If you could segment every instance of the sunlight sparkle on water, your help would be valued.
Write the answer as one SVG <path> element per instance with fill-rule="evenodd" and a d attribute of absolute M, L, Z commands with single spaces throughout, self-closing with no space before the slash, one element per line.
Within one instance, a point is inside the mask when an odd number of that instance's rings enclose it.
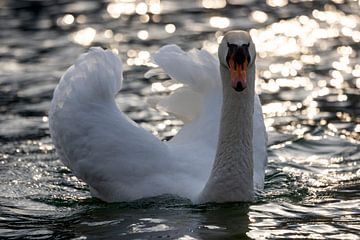
<path fill-rule="evenodd" d="M 144 30 L 140 30 L 137 35 L 139 39 L 144 40 L 148 39 L 149 35 L 148 31 Z"/>
<path fill-rule="evenodd" d="M 153 83 L 151 86 L 152 93 L 153 92 L 162 92 L 166 90 L 166 88 L 159 82 L 155 82 L 157 83 Z"/>
<path fill-rule="evenodd" d="M 266 2 L 269 6 L 274 7 L 283 7 L 287 5 L 288 4 L 288 0 L 266 0 Z"/>
<path fill-rule="evenodd" d="M 150 18 L 151 17 L 147 14 L 143 14 L 145 15 L 141 15 L 139 18 L 139 19 L 141 23 L 145 23 L 149 22 Z"/>
<path fill-rule="evenodd" d="M 280 89 L 279 85 L 278 85 L 274 79 L 271 79 L 267 82 L 262 82 L 261 85 L 261 89 L 265 90 L 272 93 L 278 92 Z"/>
<path fill-rule="evenodd" d="M 127 63 L 129 66 L 134 65 L 138 66 L 143 65 L 149 65 L 150 63 L 150 54 L 148 51 L 144 50 L 139 51 L 132 49 L 131 49 L 127 51 L 127 57 L 128 55 Z"/>
<path fill-rule="evenodd" d="M 179 238 L 176 239 L 178 240 L 198 240 L 198 239 L 188 235 L 185 235 Z"/>
<path fill-rule="evenodd" d="M 320 63 L 321 58 L 319 57 L 321 56 L 315 55 L 301 55 L 301 57 L 300 58 L 303 63 L 308 64 L 315 64 Z"/>
<path fill-rule="evenodd" d="M 81 45 L 88 46 L 90 45 L 95 38 L 96 34 L 96 30 L 94 28 L 88 27 L 87 28 L 80 30 L 72 35 L 73 40 L 77 43 Z"/>
<path fill-rule="evenodd" d="M 204 8 L 215 9 L 224 8 L 226 5 L 226 0 L 202 0 L 202 4 Z"/>
<path fill-rule="evenodd" d="M 42 119 L 43 122 L 48 122 L 49 118 L 47 116 L 43 116 Z"/>
<path fill-rule="evenodd" d="M 162 10 L 161 4 L 160 0 L 149 0 L 148 5 L 149 3 L 149 11 L 153 14 L 160 14 Z"/>
<path fill-rule="evenodd" d="M 147 13 L 148 9 L 148 7 L 146 3 L 142 2 L 138 3 L 136 6 L 136 10 L 135 10 L 137 14 L 142 15 Z"/>
<path fill-rule="evenodd" d="M 294 60 L 290 62 L 280 63 L 276 63 L 270 64 L 269 69 L 272 74 L 271 75 L 275 74 L 276 73 L 280 74 L 284 77 L 295 76 L 297 75 L 298 71 L 302 69 L 303 65 L 300 61 Z"/>
<path fill-rule="evenodd" d="M 179 88 L 183 87 L 183 85 L 182 83 L 178 83 L 166 84 L 166 82 L 156 82 L 151 85 L 151 90 L 154 92 L 161 92 L 170 91 L 174 91 Z M 168 125 L 171 123 L 167 123 Z"/>
<path fill-rule="evenodd" d="M 256 22 L 263 23 L 267 21 L 268 20 L 268 16 L 265 12 L 257 10 L 255 12 L 254 10 L 251 14 L 251 18 L 255 20 Z"/>
<path fill-rule="evenodd" d="M 355 77 L 360 77 L 360 65 L 356 64 L 358 65 L 355 65 L 354 69 L 352 71 L 352 75 Z"/>
<path fill-rule="evenodd" d="M 107 7 L 107 11 L 112 18 L 119 18 L 121 15 L 122 14 L 130 15 L 134 13 L 136 9 L 135 3 L 132 1 L 128 1 L 130 2 L 115 2 L 109 3 Z"/>
<path fill-rule="evenodd" d="M 124 35 L 120 33 L 116 33 L 114 36 L 114 40 L 118 42 L 125 40 L 124 39 Z"/>
<path fill-rule="evenodd" d="M 84 15 L 80 15 L 76 17 L 76 22 L 79 24 L 83 24 L 87 21 L 87 17 Z"/>
<path fill-rule="evenodd" d="M 107 38 L 112 38 L 113 36 L 113 31 L 110 29 L 108 29 L 104 31 L 104 36 Z"/>
<path fill-rule="evenodd" d="M 50 151 L 54 149 L 54 146 L 51 144 L 45 144 L 41 142 L 39 142 L 38 145 L 39 145 L 39 149 L 44 152 L 46 152 Z"/>
<path fill-rule="evenodd" d="M 289 103 L 285 102 L 284 103 L 280 102 L 274 102 L 272 103 L 268 103 L 270 104 L 263 105 L 263 113 L 272 116 L 279 116 L 284 115 L 287 111 L 288 107 L 290 106 Z M 274 109 L 276 109 L 276 112 L 274 112 Z M 277 114 L 275 115 L 270 115 L 272 114 Z"/>
<path fill-rule="evenodd" d="M 168 33 L 174 33 L 176 30 L 176 26 L 173 24 L 166 24 L 165 27 L 165 31 Z"/>
<path fill-rule="evenodd" d="M 343 85 L 344 80 L 343 76 L 341 72 L 336 70 L 331 70 L 333 71 L 330 71 L 331 76 L 333 77 L 330 81 L 330 85 L 334 87 L 339 89 L 342 88 L 342 83 Z"/>
<path fill-rule="evenodd" d="M 154 223 L 158 223 L 157 221 L 153 222 L 151 218 L 142 218 L 144 219 L 139 219 L 140 221 L 141 222 L 130 225 L 129 233 L 140 233 L 155 232 L 168 231 L 173 229 L 174 228 L 166 224 L 162 223 L 154 225 L 155 226 L 148 227 L 143 223 L 145 222 Z"/>
<path fill-rule="evenodd" d="M 74 23 L 75 19 L 73 15 L 71 14 L 67 14 L 65 15 L 61 18 L 58 19 L 57 24 L 60 25 L 70 25 Z"/>
<path fill-rule="evenodd" d="M 331 7 L 325 7 L 325 11 L 315 10 L 312 13 L 315 19 L 312 19 L 304 15 L 287 20 L 282 20 L 272 24 L 262 30 L 252 29 L 250 32 L 253 38 L 260 56 L 267 55 L 285 56 L 290 54 L 303 53 L 308 53 L 308 48 L 313 46 L 322 39 L 337 37 L 342 34 L 356 39 L 356 27 L 358 27 L 360 22 L 360 17 L 353 15 L 347 15 Z M 319 61 L 316 56 L 313 60 L 307 59 L 310 62 L 318 63 Z M 252 16 L 255 20 L 257 15 L 261 15 L 254 12 Z M 317 19 L 326 23 L 320 25 L 316 19 Z M 341 32 L 338 30 L 344 28 Z"/>
<path fill-rule="evenodd" d="M 230 24 L 230 20 L 228 18 L 224 17 L 214 16 L 215 17 L 211 17 L 209 21 L 210 25 L 215 28 L 225 28 L 229 26 Z"/>

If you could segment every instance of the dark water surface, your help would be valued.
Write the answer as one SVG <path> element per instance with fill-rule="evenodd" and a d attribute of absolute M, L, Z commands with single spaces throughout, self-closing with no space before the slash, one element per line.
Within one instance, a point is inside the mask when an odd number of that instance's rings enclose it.
<path fill-rule="evenodd" d="M 262 1 L 246 0 L 160 1 L 67 1 L 4 0 L 0 2 L 0 238 L 19 239 L 180 239 L 242 239 L 246 237 L 256 239 L 292 238 L 333 239 L 360 239 L 360 58 L 360 1 L 326 1 L 274 0 Z M 99 45 L 118 52 L 125 64 L 125 76 L 124 91 L 117 96 L 118 105 L 140 124 L 162 138 L 172 137 L 182 124 L 172 117 L 151 109 L 144 102 L 153 89 L 158 94 L 165 94 L 169 91 L 156 83 L 161 80 L 158 76 L 147 80 L 142 75 L 152 67 L 148 56 L 164 44 L 175 43 L 185 49 L 204 48 L 214 53 L 222 33 L 229 29 L 241 29 L 250 30 L 258 50 L 258 82 L 269 135 L 269 162 L 264 193 L 254 204 L 191 205 L 187 200 L 165 196 L 128 203 L 106 204 L 91 197 L 87 186 L 72 175 L 57 157 L 49 136 L 47 115 L 53 91 L 61 75 L 88 46 Z"/>

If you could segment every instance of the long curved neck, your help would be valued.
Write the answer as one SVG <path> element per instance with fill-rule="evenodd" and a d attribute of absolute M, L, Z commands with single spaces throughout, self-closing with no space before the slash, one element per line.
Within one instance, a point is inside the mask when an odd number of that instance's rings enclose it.
<path fill-rule="evenodd" d="M 216 156 L 210 177 L 203 191 L 200 196 L 199 202 L 218 202 L 241 201 L 251 201 L 254 199 L 253 170 L 253 147 L 252 145 L 254 98 L 255 63 L 248 70 L 247 88 L 241 92 L 237 92 L 231 87 L 229 71 L 221 65 L 220 70 L 223 83 L 223 98 L 222 113 L 220 125 L 219 139 Z"/>

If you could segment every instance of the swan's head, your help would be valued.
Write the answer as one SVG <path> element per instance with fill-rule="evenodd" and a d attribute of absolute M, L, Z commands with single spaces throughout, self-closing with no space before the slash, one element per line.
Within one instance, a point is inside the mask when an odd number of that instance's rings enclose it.
<path fill-rule="evenodd" d="M 220 63 L 224 68 L 229 70 L 231 80 L 231 84 L 233 88 L 237 91 L 243 91 L 247 87 L 248 81 L 247 75 L 249 66 L 252 66 L 255 61 L 256 53 L 254 44 L 250 36 L 247 32 L 243 31 L 228 31 L 224 36 L 219 46 L 218 55 Z"/>

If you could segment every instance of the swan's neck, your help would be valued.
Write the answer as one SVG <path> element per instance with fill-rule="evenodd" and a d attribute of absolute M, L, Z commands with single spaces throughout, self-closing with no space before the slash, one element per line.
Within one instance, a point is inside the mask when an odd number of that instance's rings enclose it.
<path fill-rule="evenodd" d="M 253 148 L 252 143 L 254 100 L 255 64 L 248 68 L 248 87 L 243 92 L 236 92 L 231 85 L 229 72 L 225 67 L 220 66 L 221 75 L 223 84 L 223 102 L 218 145 L 216 156 L 210 177 L 200 197 L 201 202 L 250 201 L 254 199 L 253 174 Z"/>

